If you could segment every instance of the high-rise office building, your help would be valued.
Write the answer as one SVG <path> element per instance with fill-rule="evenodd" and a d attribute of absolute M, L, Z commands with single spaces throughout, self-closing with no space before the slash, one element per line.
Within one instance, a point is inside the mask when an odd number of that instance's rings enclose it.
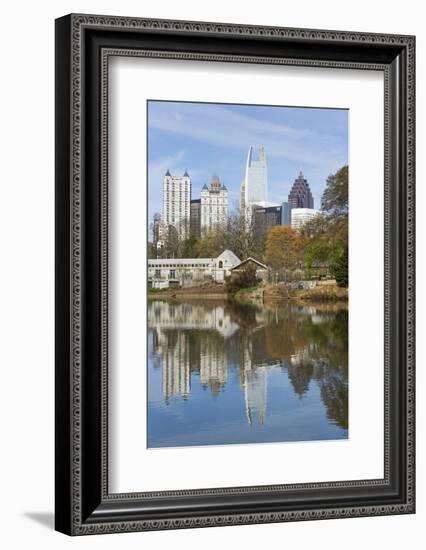
<path fill-rule="evenodd" d="M 281 207 L 281 225 L 291 225 L 291 208 L 288 202 L 282 202 Z"/>
<path fill-rule="evenodd" d="M 168 227 L 173 226 L 177 233 L 179 239 L 186 239 L 189 235 L 190 212 L 191 190 L 191 180 L 187 170 L 182 177 L 172 176 L 168 169 L 163 180 L 163 221 Z"/>
<path fill-rule="evenodd" d="M 253 147 L 250 145 L 247 158 L 245 176 L 240 188 L 240 207 L 241 211 L 251 216 L 251 208 L 256 204 L 264 206 L 267 200 L 267 165 L 265 149 L 261 147 L 258 152 L 258 157 L 255 158 Z"/>
<path fill-rule="evenodd" d="M 201 199 L 192 199 L 190 205 L 190 237 L 193 237 L 197 239 L 201 237 Z"/>
<path fill-rule="evenodd" d="M 204 234 L 219 226 L 226 224 L 228 217 L 228 190 L 220 181 L 216 174 L 212 179 L 209 185 L 204 185 L 201 191 L 201 234 Z"/>
<path fill-rule="evenodd" d="M 266 206 L 268 207 L 254 206 L 252 209 L 252 219 L 255 232 L 260 235 L 266 235 L 273 226 L 277 225 L 281 225 L 282 212 L 281 211 L 281 206 L 277 205 L 278 206 Z"/>
<path fill-rule="evenodd" d="M 319 214 L 318 210 L 307 208 L 293 208 L 291 211 L 291 227 L 294 229 L 299 229 L 307 222 L 312 219 Z"/>
<path fill-rule="evenodd" d="M 314 209 L 314 202 L 312 194 L 307 180 L 303 174 L 301 170 L 298 177 L 295 180 L 288 196 L 288 203 L 291 208 L 305 208 Z"/>

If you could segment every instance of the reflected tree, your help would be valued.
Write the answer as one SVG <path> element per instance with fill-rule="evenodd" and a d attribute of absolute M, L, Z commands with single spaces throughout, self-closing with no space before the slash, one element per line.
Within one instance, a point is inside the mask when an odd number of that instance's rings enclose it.
<path fill-rule="evenodd" d="M 288 376 L 296 394 L 301 398 L 307 393 L 311 379 L 312 379 L 313 375 L 314 368 L 312 363 L 307 362 L 300 364 L 296 365 L 290 364 L 288 366 Z"/>

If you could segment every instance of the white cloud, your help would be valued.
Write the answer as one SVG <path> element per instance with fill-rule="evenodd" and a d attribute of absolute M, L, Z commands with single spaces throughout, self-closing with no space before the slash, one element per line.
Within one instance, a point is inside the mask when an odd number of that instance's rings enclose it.
<path fill-rule="evenodd" d="M 176 171 L 176 165 L 181 162 L 184 158 L 184 151 L 182 150 L 175 154 L 160 158 L 153 162 L 149 162 L 149 177 L 155 180 L 158 179 L 162 181 L 165 173 L 168 169 L 172 171 Z"/>
<path fill-rule="evenodd" d="M 152 110 L 149 119 L 149 124 L 151 128 L 174 133 L 212 144 L 243 150 L 247 150 L 248 145 L 256 144 L 265 146 L 268 156 L 286 159 L 318 167 L 333 164 L 339 164 L 341 153 L 341 140 L 337 137 L 326 132 L 319 132 L 309 129 L 299 129 L 235 112 L 225 107 L 218 105 L 193 104 L 173 103 L 173 116 L 170 115 L 170 104 L 157 103 L 150 106 Z"/>
<path fill-rule="evenodd" d="M 162 184 L 164 175 L 168 169 L 172 172 L 178 172 L 177 168 L 184 158 L 184 151 L 182 150 L 175 154 L 163 157 L 153 162 L 149 162 L 148 170 L 149 202 L 149 221 L 151 221 L 152 215 L 156 212 L 162 212 Z"/>

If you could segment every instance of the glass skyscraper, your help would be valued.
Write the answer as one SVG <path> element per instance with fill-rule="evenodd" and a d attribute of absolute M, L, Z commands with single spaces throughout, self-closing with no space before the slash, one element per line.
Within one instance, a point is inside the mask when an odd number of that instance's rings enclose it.
<path fill-rule="evenodd" d="M 246 165 L 245 179 L 243 181 L 241 187 L 240 206 L 242 211 L 250 212 L 252 206 L 257 204 L 263 206 L 266 204 L 267 198 L 267 168 L 266 155 L 264 147 L 261 147 L 258 152 L 258 159 L 255 158 L 253 147 L 251 146 L 248 153 Z"/>
<path fill-rule="evenodd" d="M 312 194 L 309 185 L 301 170 L 298 177 L 295 180 L 288 196 L 288 203 L 291 208 L 305 208 L 314 209 L 314 202 Z"/>

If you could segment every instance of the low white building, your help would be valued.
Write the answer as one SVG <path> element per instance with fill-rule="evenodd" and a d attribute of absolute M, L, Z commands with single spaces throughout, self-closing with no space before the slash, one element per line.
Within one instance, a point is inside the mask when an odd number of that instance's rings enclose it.
<path fill-rule="evenodd" d="M 223 283 L 226 277 L 230 275 L 232 268 L 240 263 L 240 259 L 230 250 L 225 250 L 216 258 L 208 258 L 148 259 L 148 286 L 154 288 L 166 288 L 170 286 L 197 286 L 207 282 L 212 282 Z"/>
<path fill-rule="evenodd" d="M 318 215 L 319 211 L 315 209 L 307 208 L 291 208 L 291 227 L 294 229 L 300 229 L 304 224 Z"/>

